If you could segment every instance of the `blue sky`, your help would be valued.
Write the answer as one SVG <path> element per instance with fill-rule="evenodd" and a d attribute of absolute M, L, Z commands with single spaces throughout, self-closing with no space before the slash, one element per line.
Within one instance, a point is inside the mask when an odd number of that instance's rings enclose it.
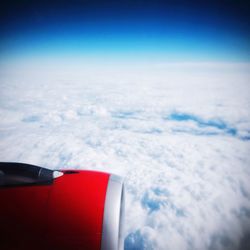
<path fill-rule="evenodd" d="M 34 57 L 38 58 L 42 56 L 64 58 L 68 56 L 86 58 L 113 58 L 121 60 L 130 59 L 134 60 L 139 58 L 143 60 L 148 59 L 166 61 L 250 61 L 249 4 L 242 1 L 237 2 L 233 1 L 205 2 L 201 3 L 194 1 L 131 1 L 126 0 L 120 1 L 81 1 L 77 0 L 69 1 L 27 1 L 21 2 L 13 1 L 4 4 L 4 13 L 1 20 L 1 58 L 17 58 Z"/>
<path fill-rule="evenodd" d="M 114 173 L 126 178 L 125 249 L 173 249 L 177 250 L 192 249 L 206 250 L 245 249 L 243 243 L 249 239 L 250 225 L 250 174 L 249 170 L 250 162 L 250 97 L 249 73 L 250 59 L 250 3 L 240 0 L 185 0 L 114 0 L 103 1 L 91 0 L 7 0 L 0 5 L 0 156 L 2 161 L 24 162 L 54 169 L 90 169 Z"/>

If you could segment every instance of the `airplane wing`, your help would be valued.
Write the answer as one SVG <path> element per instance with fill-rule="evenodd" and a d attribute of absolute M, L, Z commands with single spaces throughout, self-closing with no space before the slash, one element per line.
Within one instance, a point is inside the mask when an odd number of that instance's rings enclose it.
<path fill-rule="evenodd" d="M 17 249 L 36 249 L 40 250 L 49 249 L 59 249 L 66 250 L 73 249 L 102 250 L 112 250 L 123 249 L 123 239 L 122 230 L 124 214 L 124 186 L 122 178 L 118 176 L 102 172 L 82 170 L 57 170 L 55 171 L 32 165 L 20 163 L 0 163 L 0 249 L 4 250 Z"/>

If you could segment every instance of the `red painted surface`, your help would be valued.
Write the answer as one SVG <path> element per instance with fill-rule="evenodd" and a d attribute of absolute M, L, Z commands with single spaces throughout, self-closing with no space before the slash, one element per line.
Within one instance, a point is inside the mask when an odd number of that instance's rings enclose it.
<path fill-rule="evenodd" d="M 105 198 L 109 175 L 90 171 L 85 171 L 80 174 L 65 174 L 63 178 L 56 179 L 49 200 L 49 212 L 48 216 L 49 226 L 48 230 L 49 238 L 52 239 L 55 248 L 66 249 L 100 249 L 101 243 L 102 225 L 104 208 Z"/>
<path fill-rule="evenodd" d="M 27 187 L 9 188 L 0 188 L 0 249 L 35 249 L 36 243 L 40 241 L 39 238 L 44 237 L 46 224 L 47 202 L 50 186 L 37 186 L 31 187 L 25 186 Z"/>
<path fill-rule="evenodd" d="M 102 226 L 105 198 L 109 175 L 104 173 L 89 171 L 74 171 L 78 173 L 66 174 L 66 170 L 64 175 L 54 180 L 54 184 L 48 185 L 32 186 L 4 188 L 0 188 L 0 249 L 60 249 L 64 250 L 69 249 L 79 249 L 96 250 L 101 248 L 101 242 Z"/>

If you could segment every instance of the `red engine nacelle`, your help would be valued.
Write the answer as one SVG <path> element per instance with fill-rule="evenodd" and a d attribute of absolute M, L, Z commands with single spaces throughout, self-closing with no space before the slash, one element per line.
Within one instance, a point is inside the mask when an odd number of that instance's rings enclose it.
<path fill-rule="evenodd" d="M 100 172 L 80 170 L 69 170 L 55 171 L 31 165 L 18 163 L 0 163 L 0 197 L 1 201 L 0 210 L 0 249 L 58 249 L 67 250 L 65 249 L 110 250 L 123 249 L 122 226 L 124 199 L 123 182 L 121 178 L 117 176 Z"/>

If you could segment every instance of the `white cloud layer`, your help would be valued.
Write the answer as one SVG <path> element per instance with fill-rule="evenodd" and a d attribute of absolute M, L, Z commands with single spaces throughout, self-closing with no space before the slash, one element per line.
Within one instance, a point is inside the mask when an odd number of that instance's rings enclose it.
<path fill-rule="evenodd" d="M 6 68 L 2 67 L 0 82 L 0 161 L 17 161 L 35 164 L 54 169 L 63 168 L 90 169 L 111 172 L 124 176 L 126 181 L 125 249 L 217 250 L 232 249 L 243 249 L 250 244 L 250 87 L 249 77 L 250 67 L 246 64 L 198 64 L 110 65 L 96 67 L 86 65 L 73 68 L 44 68 L 39 72 Z"/>

